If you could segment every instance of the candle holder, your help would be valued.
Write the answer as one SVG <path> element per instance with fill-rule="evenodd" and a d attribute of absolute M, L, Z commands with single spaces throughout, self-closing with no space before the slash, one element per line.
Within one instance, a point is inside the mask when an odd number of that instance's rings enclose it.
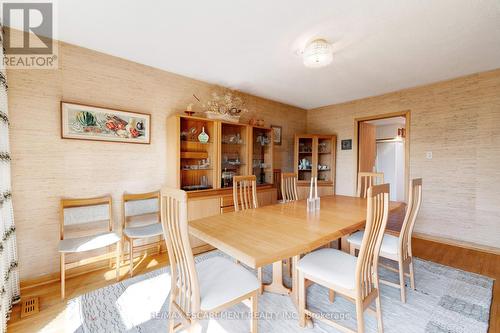
<path fill-rule="evenodd" d="M 312 200 L 314 200 L 314 204 L 315 210 L 320 210 L 320 197 L 317 197 Z"/>
<path fill-rule="evenodd" d="M 308 198 L 307 201 L 307 211 L 310 212 L 315 211 L 316 209 L 316 200 L 313 198 Z"/>

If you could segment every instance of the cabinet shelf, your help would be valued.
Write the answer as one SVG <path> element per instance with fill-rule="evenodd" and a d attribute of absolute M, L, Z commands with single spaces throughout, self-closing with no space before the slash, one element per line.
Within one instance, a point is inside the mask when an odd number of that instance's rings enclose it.
<path fill-rule="evenodd" d="M 235 164 L 227 163 L 223 162 L 222 165 L 225 167 L 229 166 L 231 167 L 246 166 L 246 163 Z"/>
<path fill-rule="evenodd" d="M 212 141 L 209 141 L 205 143 L 201 142 L 197 140 L 193 140 L 181 139 L 180 141 L 184 143 L 184 142 L 187 143 L 194 143 L 204 145 L 209 145 L 213 143 Z"/>
<path fill-rule="evenodd" d="M 208 152 L 204 151 L 206 152 L 182 152 L 180 153 L 180 157 L 184 159 L 205 159 L 209 157 L 209 156 Z"/>

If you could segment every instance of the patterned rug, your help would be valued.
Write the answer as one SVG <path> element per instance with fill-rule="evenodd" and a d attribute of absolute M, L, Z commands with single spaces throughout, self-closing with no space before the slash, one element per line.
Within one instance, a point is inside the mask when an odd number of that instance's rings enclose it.
<path fill-rule="evenodd" d="M 401 304 L 399 289 L 381 285 L 381 295 L 384 329 L 386 333 L 407 333 L 418 332 L 441 333 L 476 333 L 487 332 L 492 295 L 493 279 L 419 259 L 415 259 L 415 277 L 417 290 L 407 289 L 407 304 Z M 167 324 L 167 304 L 170 288 L 170 268 L 166 267 L 85 294 L 68 301 L 66 332 L 166 332 Z M 315 321 L 313 328 L 302 329 L 298 325 L 295 308 L 290 297 L 265 293 L 259 299 L 259 332 L 339 332 L 329 326 Z M 355 308 L 351 302 L 336 294 L 335 303 L 328 302 L 328 290 L 318 285 L 312 285 L 308 290 L 308 306 L 313 310 L 340 320 L 341 324 L 356 329 Z M 204 332 L 228 333 L 249 332 L 248 306 L 242 304 L 238 304 L 217 317 L 203 322 Z M 366 332 L 377 332 L 376 319 L 372 314 L 365 312 L 365 324 Z M 379 268 L 381 278 L 394 282 L 398 282 L 397 273 Z M 196 261 L 199 262 L 213 256 L 226 256 L 218 251 L 196 256 Z M 271 281 L 271 267 L 265 267 L 264 272 L 264 281 Z M 287 278 L 286 285 L 291 282 Z"/>

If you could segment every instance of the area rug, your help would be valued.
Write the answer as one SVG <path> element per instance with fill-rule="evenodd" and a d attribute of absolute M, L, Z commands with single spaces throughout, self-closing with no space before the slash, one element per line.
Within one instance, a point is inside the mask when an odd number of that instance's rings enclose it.
<path fill-rule="evenodd" d="M 388 333 L 408 333 L 417 332 L 440 333 L 476 333 L 487 332 L 492 295 L 493 279 L 419 259 L 415 259 L 415 269 L 416 291 L 407 288 L 407 304 L 401 303 L 399 289 L 381 285 L 381 299 L 383 315 L 384 331 Z M 85 294 L 69 301 L 67 311 L 67 332 L 167 332 L 167 307 L 170 288 L 170 268 L 166 267 Z M 259 299 L 259 332 L 339 332 L 329 326 L 315 321 L 313 328 L 299 328 L 295 308 L 290 297 L 265 292 Z M 339 320 L 341 324 L 356 329 L 355 308 L 353 303 L 337 295 L 333 304 L 328 301 L 328 290 L 318 285 L 312 285 L 308 290 L 308 306 L 315 311 Z M 250 331 L 248 316 L 249 308 L 243 304 L 238 304 L 217 317 L 203 322 L 203 332 L 229 333 Z M 377 332 L 376 319 L 372 314 L 365 312 L 365 324 L 366 332 Z M 380 278 L 395 282 L 398 280 L 396 273 L 380 268 Z M 198 262 L 213 256 L 226 256 L 218 250 L 195 257 Z M 264 272 L 264 281 L 271 281 L 271 267 L 265 267 Z M 286 279 L 286 284 L 290 285 L 290 279 Z"/>

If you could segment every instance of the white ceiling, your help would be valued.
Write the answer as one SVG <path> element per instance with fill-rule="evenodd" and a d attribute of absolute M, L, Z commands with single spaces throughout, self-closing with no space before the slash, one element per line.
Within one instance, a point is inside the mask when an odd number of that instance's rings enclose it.
<path fill-rule="evenodd" d="M 63 0 L 58 2 L 58 33 L 61 40 L 183 75 L 305 108 L 312 108 L 379 94 L 500 67 L 500 0 L 309 0 L 214 0 L 206 1 L 184 0 L 85 0 Z M 314 37 L 323 37 L 334 43 L 334 61 L 329 67 L 321 69 L 306 69 L 295 52 Z"/>

